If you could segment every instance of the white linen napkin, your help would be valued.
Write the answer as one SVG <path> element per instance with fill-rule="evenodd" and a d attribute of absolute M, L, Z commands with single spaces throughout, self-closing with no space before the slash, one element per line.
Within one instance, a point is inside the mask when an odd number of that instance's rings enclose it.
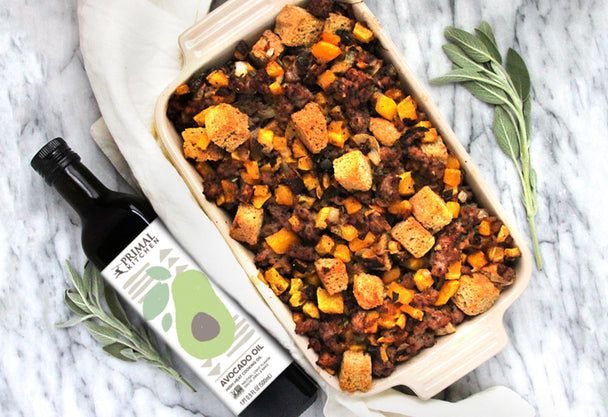
<path fill-rule="evenodd" d="M 536 415 L 533 408 L 514 392 L 504 387 L 491 388 L 457 403 L 434 400 L 426 401 L 391 390 L 363 399 L 356 399 L 327 386 L 310 365 L 272 314 L 235 259 L 214 225 L 204 214 L 177 172 L 166 158 L 152 134 L 154 105 L 161 92 L 177 75 L 180 69 L 180 54 L 177 42 L 178 35 L 207 13 L 211 0 L 78 0 L 78 11 L 81 47 L 86 71 L 103 117 L 92 126 L 91 135 L 116 168 L 132 186 L 141 189 L 169 230 L 213 280 L 238 301 L 268 330 L 317 381 L 327 395 L 324 413 L 327 417 L 350 416 L 401 416 L 405 417 L 474 416 L 492 414 L 496 417 L 518 416 L 525 417 Z"/>

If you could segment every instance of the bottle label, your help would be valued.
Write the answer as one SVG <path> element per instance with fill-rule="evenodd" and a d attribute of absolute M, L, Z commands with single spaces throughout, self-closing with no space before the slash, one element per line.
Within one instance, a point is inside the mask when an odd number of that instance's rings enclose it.
<path fill-rule="evenodd" d="M 147 322 L 236 415 L 244 409 L 291 363 L 291 358 L 268 334 L 219 288 L 213 285 L 192 259 L 183 251 L 159 219 L 156 219 L 101 272 L 104 277 L 144 318 Z"/>

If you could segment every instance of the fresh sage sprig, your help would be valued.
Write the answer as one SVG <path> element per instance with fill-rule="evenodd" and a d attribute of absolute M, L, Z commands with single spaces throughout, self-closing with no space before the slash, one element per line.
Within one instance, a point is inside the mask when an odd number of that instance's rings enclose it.
<path fill-rule="evenodd" d="M 85 266 L 82 277 L 76 272 L 70 263 L 66 261 L 68 273 L 75 288 L 65 290 L 64 300 L 69 309 L 76 314 L 65 322 L 55 324 L 58 327 L 65 328 L 74 326 L 82 323 L 93 337 L 102 345 L 104 351 L 121 360 L 131 362 L 142 360 L 156 367 L 171 377 L 187 386 L 190 390 L 195 391 L 194 387 L 189 383 L 174 369 L 169 360 L 164 358 L 159 352 L 159 347 L 152 331 L 143 326 L 136 326 L 128 317 L 115 291 L 110 287 L 105 285 L 100 271 L 88 262 Z"/>
<path fill-rule="evenodd" d="M 537 178 L 530 159 L 530 125 L 531 103 L 530 95 L 531 83 L 528 70 L 522 57 L 511 47 L 507 52 L 504 66 L 491 26 L 483 21 L 473 34 L 454 27 L 448 27 L 445 31 L 445 37 L 450 43 L 443 46 L 443 50 L 453 63 L 452 71 L 443 76 L 432 79 L 431 83 L 439 84 L 448 83 L 460 83 L 478 99 L 495 106 L 495 113 L 493 130 L 500 148 L 515 164 L 522 186 L 521 198 L 526 211 L 538 269 L 542 271 L 542 260 L 536 233 L 535 218 L 537 211 Z"/>

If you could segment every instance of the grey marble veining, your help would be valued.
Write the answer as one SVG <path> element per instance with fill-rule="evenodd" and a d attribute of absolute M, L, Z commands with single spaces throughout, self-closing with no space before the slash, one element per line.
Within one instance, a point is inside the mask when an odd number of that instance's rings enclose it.
<path fill-rule="evenodd" d="M 451 24 L 471 31 L 484 19 L 492 25 L 502 52 L 513 45 L 526 60 L 533 79 L 532 156 L 539 180 L 539 210 L 536 220 L 545 269 L 534 273 L 528 289 L 505 315 L 505 323 L 511 342 L 505 350 L 442 393 L 445 399 L 456 400 L 497 384 L 507 385 L 526 399 L 538 410 L 538 416 L 568 416 L 601 417 L 608 415 L 608 327 L 602 318 L 608 308 L 608 223 L 604 214 L 608 203 L 608 134 L 608 85 L 608 4 L 603 1 L 486 1 L 366 0 L 392 37 L 520 229 L 528 231 L 526 217 L 519 200 L 520 186 L 513 166 L 496 146 L 492 133 L 492 109 L 473 98 L 461 87 L 428 85 L 429 79 L 449 71 L 449 62 L 441 51 L 444 28 Z M 29 167 L 29 159 L 49 137 L 65 136 L 92 169 L 110 188 L 127 189 L 125 185 L 89 137 L 88 128 L 100 116 L 84 71 L 78 47 L 77 21 L 74 2 L 57 0 L 4 0 L 0 5 L 0 165 L 0 273 L 0 416 L 224 416 L 228 413 L 203 386 L 194 394 L 144 364 L 125 364 L 106 355 L 82 328 L 59 330 L 53 325 L 69 316 L 61 298 L 67 283 L 63 261 L 68 259 L 80 269 L 85 261 L 79 243 L 79 218 Z M 323 415 L 320 400 L 306 415 Z"/>

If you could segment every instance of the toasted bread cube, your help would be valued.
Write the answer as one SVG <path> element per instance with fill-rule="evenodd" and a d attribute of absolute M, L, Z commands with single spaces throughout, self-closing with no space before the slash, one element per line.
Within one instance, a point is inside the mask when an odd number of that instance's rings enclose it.
<path fill-rule="evenodd" d="M 277 16 L 274 32 L 278 34 L 284 44 L 291 47 L 304 46 L 309 46 L 315 43 L 320 37 L 323 30 L 324 22 L 318 19 L 301 7 L 290 5 L 285 5 Z"/>
<path fill-rule="evenodd" d="M 281 55 L 284 50 L 284 46 L 281 42 L 281 40 L 275 33 L 270 30 L 265 30 L 260 38 L 253 46 L 250 53 L 254 60 L 261 64 L 277 58 Z"/>
<path fill-rule="evenodd" d="M 212 142 L 229 152 L 233 152 L 242 144 L 248 140 L 251 136 L 248 126 L 248 116 L 229 104 L 222 103 L 206 111 L 205 117 L 205 123 L 207 134 Z"/>
<path fill-rule="evenodd" d="M 361 351 L 347 350 L 343 355 L 341 365 L 339 378 L 340 388 L 344 391 L 367 391 L 371 388 L 372 380 L 372 362 L 371 357 L 368 353 Z"/>
<path fill-rule="evenodd" d="M 301 110 L 292 114 L 291 118 L 294 123 L 295 130 L 298 137 L 311 152 L 318 153 L 328 145 L 328 137 L 326 120 L 319 106 L 315 103 L 309 103 Z"/>
<path fill-rule="evenodd" d="M 473 273 L 472 276 L 468 275 L 462 275 L 460 279 L 460 284 L 452 299 L 456 306 L 467 315 L 472 316 L 480 314 L 490 309 L 498 297 L 500 292 L 492 282 L 485 276 L 479 273 Z"/>
<path fill-rule="evenodd" d="M 435 159 L 447 165 L 448 157 L 448 152 L 446 147 L 439 135 L 436 140 L 432 142 L 422 143 L 420 147 L 423 153 L 431 159 Z"/>
<path fill-rule="evenodd" d="M 369 129 L 377 140 L 381 143 L 386 146 L 393 146 L 396 141 L 401 137 L 401 133 L 397 129 L 394 124 L 388 120 L 381 118 L 371 117 L 369 124 Z"/>
<path fill-rule="evenodd" d="M 416 258 L 421 258 L 432 248 L 435 242 L 435 239 L 432 234 L 425 229 L 413 216 L 409 216 L 406 220 L 396 224 L 391 231 L 392 236 L 396 240 L 409 252 Z"/>
<path fill-rule="evenodd" d="M 384 283 L 380 277 L 369 274 L 361 273 L 356 275 L 355 276 L 353 282 L 353 292 L 356 300 L 360 307 L 366 310 L 368 310 L 383 304 L 383 299 Z"/>
<path fill-rule="evenodd" d="M 412 206 L 412 212 L 414 216 L 425 228 L 434 233 L 438 231 L 451 222 L 453 218 L 452 213 L 442 198 L 433 191 L 429 186 L 425 186 L 409 199 Z"/>
<path fill-rule="evenodd" d="M 338 259 L 332 258 L 321 258 L 315 261 L 315 269 L 325 288 L 329 294 L 336 294 L 346 289 L 348 285 L 348 276 L 344 262 Z"/>
<path fill-rule="evenodd" d="M 241 203 L 238 208 L 229 233 L 231 237 L 239 241 L 245 242 L 251 245 L 256 245 L 263 221 L 264 210 L 260 208 L 260 209 L 248 204 Z"/>
<path fill-rule="evenodd" d="M 323 312 L 329 314 L 342 314 L 344 311 L 344 303 L 342 293 L 331 294 L 322 287 L 317 287 L 317 297 L 318 309 Z"/>
<path fill-rule="evenodd" d="M 373 178 L 373 173 L 368 158 L 360 150 L 357 150 L 346 153 L 333 161 L 334 175 L 337 181 L 348 191 L 367 191 L 371 189 Z"/>
<path fill-rule="evenodd" d="M 186 129 L 182 132 L 184 156 L 189 159 L 193 159 L 199 162 L 207 160 L 207 152 L 205 152 L 209 144 L 209 140 L 204 128 L 200 127 L 196 128 L 190 128 Z"/>
<path fill-rule="evenodd" d="M 328 18 L 325 21 L 323 32 L 336 33 L 340 30 L 344 30 L 350 32 L 353 28 L 354 24 L 352 20 L 347 17 L 343 15 L 334 13 L 330 13 Z"/>

